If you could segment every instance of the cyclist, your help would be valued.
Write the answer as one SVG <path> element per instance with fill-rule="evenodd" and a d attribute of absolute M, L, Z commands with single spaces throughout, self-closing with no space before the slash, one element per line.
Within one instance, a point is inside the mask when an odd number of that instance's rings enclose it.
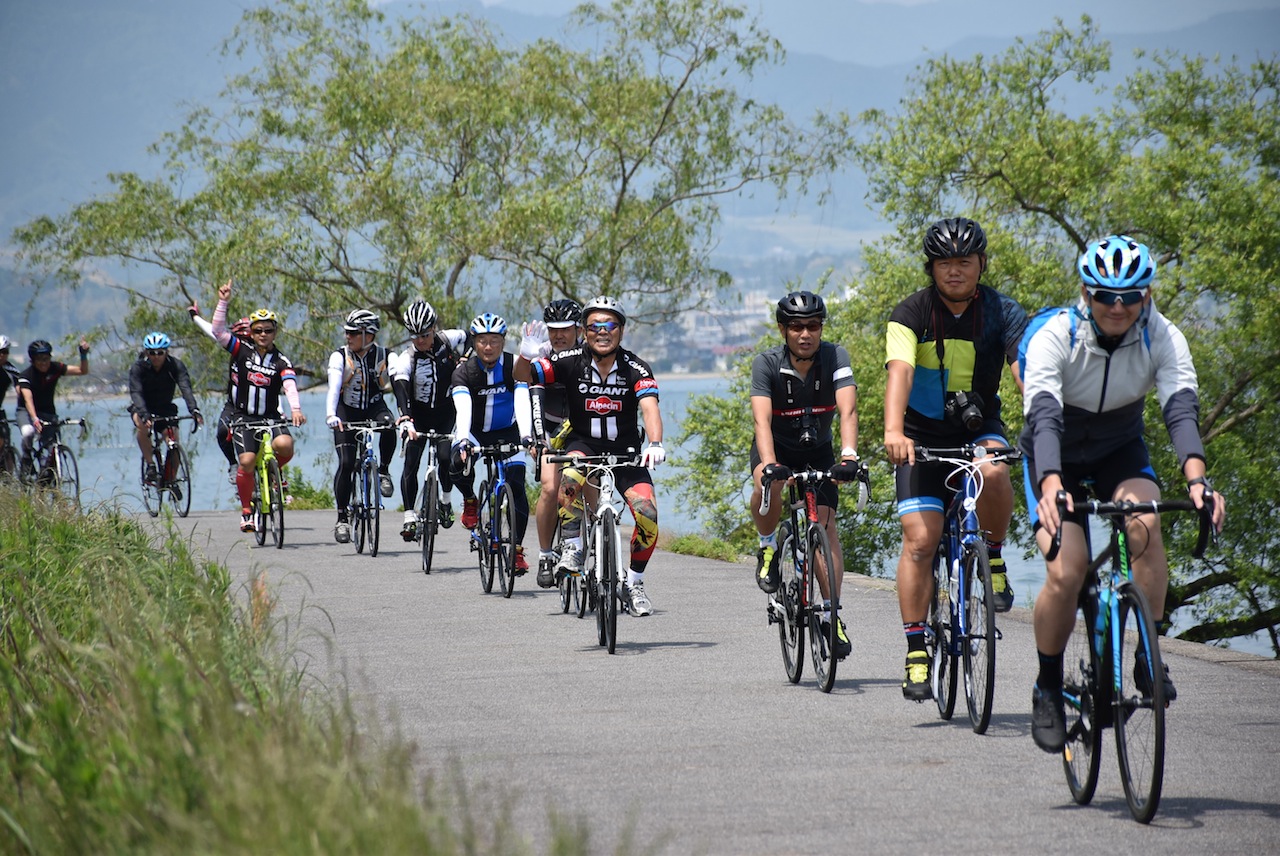
<path fill-rule="evenodd" d="M 515 374 L 519 380 L 532 381 L 531 363 L 535 360 L 565 351 L 579 344 L 579 332 L 582 310 L 576 301 L 562 297 L 544 306 L 542 322 L 534 321 L 524 325 L 520 354 L 515 363 Z M 535 518 L 540 546 L 537 582 L 540 587 L 551 588 L 557 585 L 555 569 L 561 559 L 553 544 L 559 508 L 558 502 L 561 472 L 558 467 L 548 465 L 540 467 L 541 487 L 535 508 Z M 565 426 L 567 396 L 562 382 L 531 389 L 533 406 L 540 415 L 544 429 L 550 437 L 555 438 Z M 564 521 L 562 537 L 571 540 L 580 537 L 581 522 L 578 518 Z M 547 454 L 544 448 L 538 454 Z"/>
<path fill-rule="evenodd" d="M 636 419 L 641 419 L 650 442 L 642 452 L 642 466 L 617 469 L 615 483 L 623 495 L 635 521 L 630 547 L 630 567 L 623 594 L 633 615 L 640 617 L 651 615 L 653 606 L 645 590 L 644 573 L 658 538 L 657 507 L 650 470 L 665 461 L 658 384 L 650 366 L 633 353 L 620 347 L 627 318 L 622 305 L 614 298 L 602 295 L 587 302 L 582 309 L 584 344 L 537 360 L 532 365 L 534 387 L 563 382 L 567 393 L 567 418 L 571 426 L 565 449 L 566 454 L 601 454 L 639 447 L 642 439 Z M 571 466 L 563 471 L 559 500 L 561 507 L 580 519 L 583 512 L 576 499 L 586 477 Z M 583 561 L 580 538 L 576 542 L 566 541 L 558 572 L 581 571 Z M 538 438 L 546 438 L 545 426 L 534 426 Z"/>
<path fill-rule="evenodd" d="M 412 541 L 416 535 L 417 519 L 415 509 L 419 487 L 418 473 L 426 441 L 418 432 L 451 433 L 457 414 L 447 389 L 466 342 L 466 332 L 460 329 L 438 330 L 438 315 L 426 300 L 418 299 L 409 305 L 403 315 L 403 323 L 411 338 L 411 345 L 398 357 L 393 357 L 391 370 L 393 387 L 399 413 L 397 424 L 405 424 L 408 438 L 401 482 L 405 513 L 401 534 L 405 541 Z M 439 468 L 439 483 L 442 496 L 448 497 L 453 487 L 448 465 Z M 446 500 L 438 508 L 440 526 L 448 529 L 453 523 L 451 506 Z M 449 461 L 449 440 L 443 439 L 437 443 L 437 460 L 445 462 Z"/>
<path fill-rule="evenodd" d="M 998 388 L 1005 363 L 1015 364 L 1020 338 L 1029 321 L 1020 304 L 979 281 L 987 266 L 987 238 L 979 224 L 967 218 L 947 218 L 928 226 L 923 239 L 924 268 L 932 284 L 904 299 L 890 314 L 886 342 L 885 449 L 895 468 L 897 503 L 903 534 L 903 546 L 897 569 L 899 604 L 908 647 L 902 694 L 908 699 L 921 702 L 931 697 L 930 666 L 925 644 L 926 619 L 933 588 L 932 564 L 938 547 L 950 492 L 946 483 L 952 467 L 944 463 L 915 461 L 915 444 L 952 448 L 969 442 L 989 446 L 1007 446 Z M 1011 609 L 1013 598 L 1001 552 L 1012 513 L 1013 495 L 1007 463 L 983 465 L 985 487 L 978 504 L 978 515 L 987 532 L 996 611 Z"/>
<path fill-rule="evenodd" d="M 1038 545 L 1046 552 L 1059 528 L 1063 529 L 1060 553 L 1047 567 L 1047 577 L 1032 612 L 1040 668 L 1032 699 L 1032 737 L 1045 752 L 1061 753 L 1066 740 L 1062 692 L 1063 653 L 1075 621 L 1077 601 L 1089 560 L 1081 520 L 1073 514 L 1075 500 L 1083 498 L 1082 484 L 1092 480 L 1097 496 L 1115 501 L 1152 502 L 1162 496 L 1144 441 L 1143 411 L 1148 393 L 1155 390 L 1193 502 L 1198 508 L 1211 499 L 1213 524 L 1221 529 L 1225 505 L 1206 477 L 1206 457 L 1199 433 L 1197 377 L 1185 337 L 1152 303 L 1151 289 L 1157 266 L 1147 247 L 1127 236 L 1113 235 L 1089 245 L 1076 265 L 1083 285 L 1076 306 L 1049 319 L 1030 339 L 1026 350 L 1025 427 L 1018 442 L 1025 456 L 1024 482 Z M 1127 522 L 1134 577 L 1157 619 L 1162 618 L 1169 574 L 1158 515 L 1137 515 Z M 1165 700 L 1173 700 L 1177 694 L 1165 666 Z M 1059 517 L 1058 491 L 1066 491 L 1068 516 Z M 1145 669 L 1135 667 L 1135 683 L 1147 683 Z"/>
<path fill-rule="evenodd" d="M 516 443 L 531 447 L 531 407 L 527 383 L 517 381 L 513 375 L 514 357 L 504 351 L 507 323 L 503 318 L 491 313 L 484 313 L 474 318 L 468 327 L 475 353 L 456 367 L 451 380 L 450 393 L 456 412 L 450 461 L 452 482 L 462 492 L 464 501 L 461 523 L 468 529 L 475 529 L 479 522 L 478 503 L 474 490 L 474 473 L 469 463 L 473 447 L 498 443 Z M 522 544 L 528 521 L 528 498 L 524 488 L 526 467 L 523 460 L 511 460 L 507 470 L 507 478 L 512 488 L 515 506 L 515 575 L 526 574 L 528 567 Z"/>
<path fill-rule="evenodd" d="M 359 451 L 356 431 L 344 428 L 344 423 L 356 421 L 375 421 L 390 427 L 395 421 L 384 399 L 384 392 L 390 388 L 389 350 L 375 343 L 375 338 L 380 329 L 380 319 L 369 310 L 354 310 L 347 315 L 343 327 L 346 344 L 331 353 L 328 363 L 328 391 L 326 399 L 326 425 L 332 429 L 338 464 L 332 484 L 337 510 L 334 538 L 337 543 L 350 542 L 349 506 Z M 379 488 L 383 497 L 393 496 L 393 485 L 389 473 L 389 463 L 395 451 L 396 439 L 394 432 L 386 431 L 379 436 Z"/>
<path fill-rule="evenodd" d="M 233 378 L 235 374 L 235 364 L 233 360 L 229 365 L 229 375 L 226 398 L 217 423 L 216 437 L 217 445 L 227 461 L 228 467 L 228 482 L 234 486 L 238 467 L 238 461 L 231 435 L 230 420 L 235 409 Z M 187 310 L 193 321 L 209 338 L 214 338 L 211 322 L 200 316 L 198 304 L 194 303 Z M 232 324 L 230 328 L 232 335 L 244 341 L 250 341 L 249 318 L 244 316 Z"/>
<path fill-rule="evenodd" d="M 0 452 L 11 445 L 11 434 L 7 414 L 3 409 L 3 403 L 9 389 L 13 388 L 15 395 L 15 418 L 17 412 L 21 407 L 21 396 L 18 384 L 19 374 L 17 370 L 9 360 L 11 341 L 6 335 L 0 335 Z M 8 456 L 0 459 L 8 466 Z"/>
<path fill-rule="evenodd" d="M 231 354 L 230 394 L 234 405 L 229 421 L 279 419 L 282 413 L 280 398 L 282 391 L 289 404 L 291 413 L 288 420 L 296 427 L 305 424 L 306 418 L 301 409 L 295 374 L 291 361 L 274 345 L 279 329 L 279 317 L 274 311 L 262 307 L 249 316 L 251 341 L 243 340 L 226 328 L 227 309 L 233 288 L 230 280 L 219 288 L 219 300 L 212 319 L 212 330 L 215 340 Z M 254 532 L 251 500 L 255 481 L 254 472 L 260 433 L 251 426 L 242 426 L 233 433 L 239 468 L 236 474 L 236 484 L 241 506 L 241 532 Z M 281 468 L 292 459 L 294 452 L 293 438 L 286 426 L 272 428 L 272 447 Z"/>
<path fill-rule="evenodd" d="M 79 364 L 74 366 L 52 360 L 52 346 L 47 340 L 35 340 L 28 345 L 29 367 L 19 374 L 18 386 L 21 406 L 18 410 L 17 416 L 22 438 L 20 472 L 28 474 L 34 473 L 35 467 L 32 457 L 35 438 L 38 433 L 44 442 L 50 442 L 58 420 L 54 399 L 58 382 L 62 376 L 81 376 L 89 374 L 89 343 L 82 339 L 79 343 Z"/>
<path fill-rule="evenodd" d="M 754 430 L 750 458 L 754 484 L 750 508 L 759 537 L 757 583 L 764 592 L 776 592 L 780 583 L 777 528 L 783 509 L 782 490 L 792 471 L 810 466 L 823 471 L 830 469 L 838 480 L 851 480 L 858 475 L 856 396 L 857 389 L 847 351 L 843 346 L 821 340 L 827 309 L 821 297 L 809 291 L 791 292 L 777 302 L 775 318 L 784 343 L 756 356 L 752 366 L 751 402 Z M 823 483 L 818 491 L 819 515 L 831 543 L 833 567 L 829 576 L 818 578 L 824 594 L 823 626 L 829 626 L 831 597 L 839 597 L 843 572 L 842 550 L 836 525 L 837 489 L 833 483 Z M 845 658 L 852 650 L 842 619 L 837 616 L 836 657 Z M 842 449 L 838 466 L 833 449 L 832 421 L 839 414 Z M 763 496 L 762 481 L 767 475 L 772 481 L 770 511 L 762 515 L 759 510 Z"/>
<path fill-rule="evenodd" d="M 160 480 L 154 461 L 152 436 L 153 416 L 173 417 L 177 415 L 177 407 L 173 401 L 175 391 L 180 391 L 190 414 L 194 417 L 197 425 L 203 425 L 204 420 L 193 393 L 187 368 L 181 360 L 169 354 L 171 341 L 168 335 L 157 331 L 146 335 L 143 340 L 143 352 L 130 368 L 128 380 L 130 403 L 128 410 L 135 425 L 137 442 L 146 466 L 146 480 L 151 484 L 158 484 Z"/>

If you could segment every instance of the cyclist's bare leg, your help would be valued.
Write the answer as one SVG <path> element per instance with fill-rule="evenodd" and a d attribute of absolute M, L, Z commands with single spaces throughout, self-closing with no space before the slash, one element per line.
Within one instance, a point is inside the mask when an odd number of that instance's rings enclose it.
<path fill-rule="evenodd" d="M 135 435 L 144 463 L 149 463 L 153 461 L 153 455 L 154 449 L 151 434 L 151 430 L 138 413 L 130 413 L 131 417 L 135 426 Z"/>
<path fill-rule="evenodd" d="M 1034 602 L 1033 621 L 1037 650 L 1046 655 L 1056 655 L 1063 652 L 1075 624 L 1077 602 L 1089 560 L 1083 528 L 1075 522 L 1062 521 L 1062 541 L 1059 555 L 1051 562 L 1046 562 L 1046 581 Z M 1043 554 L 1051 547 L 1052 539 L 1044 528 L 1037 528 L 1037 544 Z"/>
<path fill-rule="evenodd" d="M 1167 557 L 1162 538 L 1159 515 L 1145 514 L 1131 517 L 1127 520 L 1126 531 L 1134 578 L 1146 597 L 1151 610 L 1153 620 L 1158 622 L 1163 620 L 1168 581 Z M 1114 493 L 1114 500 L 1142 503 L 1158 500 L 1161 495 L 1158 484 L 1143 477 L 1122 481 Z"/>
<path fill-rule="evenodd" d="M 561 473 L 559 466 L 543 462 L 541 466 L 541 488 L 535 507 L 535 517 L 540 549 L 545 553 L 553 547 L 553 540 L 558 516 Z"/>
<path fill-rule="evenodd" d="M 922 623 L 926 621 L 933 590 L 933 560 L 937 551 L 943 528 L 943 514 L 932 511 L 911 512 L 901 516 L 903 532 L 903 547 L 897 569 L 897 583 L 900 611 L 903 623 Z"/>
<path fill-rule="evenodd" d="M 284 434 L 279 434 L 272 439 L 272 448 L 279 464 L 282 467 L 290 461 L 294 454 L 294 444 L 292 436 Z"/>
<path fill-rule="evenodd" d="M 994 542 L 1003 542 L 1007 534 L 1014 507 L 1014 495 L 1007 463 L 983 464 L 981 471 L 985 480 L 983 491 L 977 501 L 977 513 L 982 526 L 988 533 L 987 538 Z M 1001 447 L 1008 444 L 995 440 L 983 440 L 982 445 L 990 447 Z"/>
<path fill-rule="evenodd" d="M 782 496 L 786 481 L 774 481 L 770 487 L 771 493 L 769 510 L 764 514 L 760 514 L 760 506 L 763 500 L 762 479 L 762 474 L 766 464 L 760 463 L 753 471 L 753 487 L 750 503 L 750 512 L 758 533 L 762 536 L 767 536 L 776 531 L 779 519 L 783 511 Z"/>

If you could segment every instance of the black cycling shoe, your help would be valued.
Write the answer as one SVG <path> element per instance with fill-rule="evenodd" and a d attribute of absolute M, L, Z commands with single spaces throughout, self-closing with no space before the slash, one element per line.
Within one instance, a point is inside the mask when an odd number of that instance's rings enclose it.
<path fill-rule="evenodd" d="M 1135 685 L 1144 696 L 1149 697 L 1152 691 L 1150 679 L 1150 669 L 1145 651 L 1138 651 L 1135 655 L 1135 664 L 1133 674 Z M 1177 692 L 1169 674 L 1168 665 L 1162 663 L 1164 673 L 1163 678 L 1164 695 L 1166 703 L 1176 700 Z"/>
<path fill-rule="evenodd" d="M 1037 684 L 1033 686 L 1032 709 L 1032 738 L 1036 745 L 1047 753 L 1056 754 L 1063 752 L 1067 739 L 1063 698 L 1061 693 L 1044 693 Z"/>

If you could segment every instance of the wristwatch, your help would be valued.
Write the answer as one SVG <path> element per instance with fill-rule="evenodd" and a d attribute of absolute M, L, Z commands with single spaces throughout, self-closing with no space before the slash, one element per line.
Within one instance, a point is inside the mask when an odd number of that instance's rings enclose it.
<path fill-rule="evenodd" d="M 841 449 L 841 458 L 851 460 L 859 460 L 858 454 L 855 448 L 846 446 Z"/>

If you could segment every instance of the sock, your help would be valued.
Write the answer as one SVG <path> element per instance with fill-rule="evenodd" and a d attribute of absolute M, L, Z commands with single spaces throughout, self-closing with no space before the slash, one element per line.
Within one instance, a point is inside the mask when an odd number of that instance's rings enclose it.
<path fill-rule="evenodd" d="M 903 629 L 906 636 L 908 647 L 908 653 L 912 653 L 926 650 L 925 622 L 903 622 Z"/>
<path fill-rule="evenodd" d="M 1003 540 L 999 541 L 986 540 L 986 544 L 988 551 L 989 558 L 993 564 L 998 560 L 1003 564 L 1002 555 Z"/>
<path fill-rule="evenodd" d="M 628 585 L 633 586 L 644 583 L 644 576 L 643 572 L 638 572 L 632 569 L 629 569 L 628 574 Z"/>
<path fill-rule="evenodd" d="M 1063 686 L 1063 654 L 1053 655 L 1047 655 L 1041 652 L 1037 651 L 1039 662 L 1039 671 L 1037 683 L 1042 692 L 1061 693 Z"/>
<path fill-rule="evenodd" d="M 773 547 L 776 549 L 777 543 L 776 533 L 771 533 L 767 535 L 759 535 L 759 544 L 760 548 Z"/>

